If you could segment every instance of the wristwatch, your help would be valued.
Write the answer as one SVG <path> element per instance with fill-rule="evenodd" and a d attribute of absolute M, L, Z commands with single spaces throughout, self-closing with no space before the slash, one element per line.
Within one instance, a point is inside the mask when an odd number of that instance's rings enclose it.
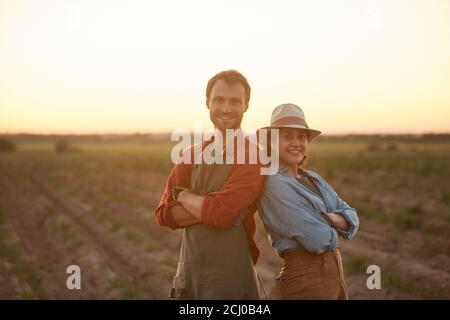
<path fill-rule="evenodd" d="M 172 193 L 172 198 L 173 200 L 178 201 L 178 197 L 179 193 L 181 193 L 183 191 L 187 191 L 188 189 L 183 187 L 179 187 L 175 186 L 174 188 L 173 186 Z"/>

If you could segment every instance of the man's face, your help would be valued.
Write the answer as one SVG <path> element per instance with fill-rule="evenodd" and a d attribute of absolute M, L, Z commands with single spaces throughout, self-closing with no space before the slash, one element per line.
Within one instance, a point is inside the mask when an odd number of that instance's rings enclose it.
<path fill-rule="evenodd" d="M 243 85 L 239 83 L 229 84 L 222 80 L 218 80 L 212 88 L 209 98 L 207 102 L 207 106 L 210 111 L 210 119 L 219 130 L 232 129 L 238 129 L 241 124 L 244 112 L 247 111 L 248 106 L 245 102 L 246 91 Z"/>

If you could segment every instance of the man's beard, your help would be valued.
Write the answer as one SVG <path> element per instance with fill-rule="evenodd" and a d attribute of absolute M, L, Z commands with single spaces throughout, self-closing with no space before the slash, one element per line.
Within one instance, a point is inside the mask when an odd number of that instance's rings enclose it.
<path fill-rule="evenodd" d="M 210 119 L 217 128 L 222 130 L 227 129 L 238 129 L 240 126 L 243 118 L 243 114 L 241 115 L 234 113 L 223 115 L 220 113 L 216 113 L 214 114 L 210 112 Z M 223 127 L 222 123 L 220 123 L 224 121 L 231 122 L 231 126 L 230 123 L 227 127 Z M 220 119 L 220 115 L 227 117 L 232 119 L 224 120 L 226 119 Z"/>

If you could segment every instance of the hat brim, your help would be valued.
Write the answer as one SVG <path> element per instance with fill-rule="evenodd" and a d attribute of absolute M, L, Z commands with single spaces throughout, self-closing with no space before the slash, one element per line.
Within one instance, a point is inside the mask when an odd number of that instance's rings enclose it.
<path fill-rule="evenodd" d="M 275 129 L 290 128 L 303 130 L 308 132 L 308 138 L 310 142 L 312 140 L 321 134 L 322 132 L 318 130 L 307 128 L 301 125 L 297 125 L 293 124 L 292 125 L 276 126 L 269 126 L 263 127 L 257 130 L 257 132 L 262 129 Z"/>

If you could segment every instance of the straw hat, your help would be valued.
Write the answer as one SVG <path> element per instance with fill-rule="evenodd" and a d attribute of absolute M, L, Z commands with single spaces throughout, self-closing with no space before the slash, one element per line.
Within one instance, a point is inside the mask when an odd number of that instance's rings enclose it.
<path fill-rule="evenodd" d="M 292 128 L 305 130 L 308 134 L 308 138 L 310 141 L 320 135 L 321 131 L 309 128 L 306 122 L 304 112 L 299 106 L 289 103 L 278 105 L 272 112 L 270 126 L 264 127 L 260 129 L 281 128 Z"/>

